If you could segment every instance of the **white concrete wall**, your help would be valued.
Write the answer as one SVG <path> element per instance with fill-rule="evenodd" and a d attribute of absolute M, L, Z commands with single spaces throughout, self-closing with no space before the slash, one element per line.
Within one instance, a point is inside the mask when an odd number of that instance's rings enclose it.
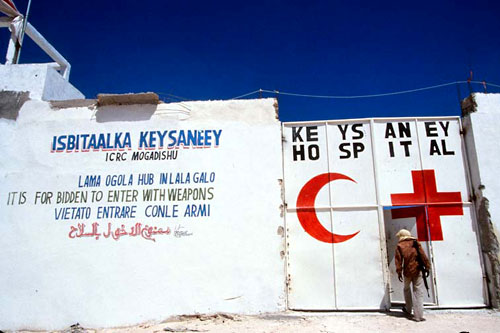
<path fill-rule="evenodd" d="M 21 64 L 19 65 L 0 65 L 0 90 L 21 91 L 29 91 L 31 99 L 48 100 L 58 100 L 81 99 L 86 97 L 59 74 L 54 68 L 47 64 Z"/>
<path fill-rule="evenodd" d="M 220 312 L 253 313 L 285 310 L 283 222 L 281 215 L 281 128 L 275 116 L 274 99 L 245 101 L 186 102 L 173 104 L 92 108 L 51 109 L 49 103 L 31 100 L 24 104 L 16 121 L 0 119 L 0 241 L 0 268 L 0 328 L 5 329 L 61 329 L 77 322 L 86 327 L 103 327 L 127 325 L 152 320 L 161 320 L 171 315 Z M 61 152 L 51 152 L 54 136 L 92 133 L 130 133 L 131 149 L 125 149 L 127 161 L 106 161 L 107 153 L 118 152 L 65 150 Z M 206 148 L 194 148 L 138 150 L 141 131 L 220 131 L 219 147 L 214 147 L 214 137 Z M 211 189 L 213 197 L 206 200 L 158 199 L 149 203 L 142 198 L 143 189 L 180 189 L 181 193 L 196 188 Z M 100 218 L 97 214 L 99 206 L 136 207 L 134 218 Z M 131 161 L 132 153 L 137 152 L 178 152 L 176 159 Z M 88 201 L 81 203 L 57 203 L 57 192 L 88 192 Z M 138 200 L 111 202 L 106 195 L 111 190 L 138 190 Z M 89 218 L 69 217 L 64 219 L 57 215 L 63 208 L 86 207 L 92 211 Z M 195 217 L 184 216 L 188 204 L 210 204 L 210 215 Z M 170 215 L 162 218 L 146 216 L 147 205 L 169 206 Z M 168 173 L 181 178 L 184 184 L 159 184 L 160 173 Z M 105 185 L 107 175 L 124 175 L 128 184 L 117 186 Z M 149 240 L 144 225 L 170 230 L 169 234 L 154 234 L 155 241 Z M 213 181 L 198 183 L 193 182 L 196 171 L 214 175 Z M 101 184 L 95 187 L 84 187 L 86 175 L 101 176 Z M 154 174 L 152 184 L 137 184 L 140 174 Z M 101 202 L 91 200 L 91 191 L 102 191 L 105 195 Z M 50 202 L 42 203 L 40 195 L 50 192 L 54 195 Z M 142 225 L 139 236 L 131 230 L 138 222 Z M 172 217 L 173 205 L 178 205 L 178 217 Z M 109 235 L 108 225 L 117 240 Z M 79 224 L 85 225 L 85 230 L 78 230 Z M 185 181 L 189 172 L 191 182 Z"/>
<path fill-rule="evenodd" d="M 45 86 L 43 92 L 42 100 L 50 101 L 53 100 L 84 99 L 86 97 L 77 89 L 62 77 L 54 68 L 49 66 L 47 67 L 46 80 Z"/>
<path fill-rule="evenodd" d="M 500 184 L 498 170 L 500 166 L 499 146 L 500 138 L 500 131 L 498 131 L 498 124 L 500 124 L 500 94 L 487 94 L 477 93 L 473 95 L 477 104 L 476 111 L 470 114 L 464 121 L 468 129 L 473 134 L 468 142 L 468 146 L 475 150 L 475 154 L 471 156 L 472 159 L 471 164 L 477 163 L 480 171 L 472 173 L 473 181 L 476 186 L 475 190 L 478 190 L 481 185 L 482 196 L 490 200 L 490 204 L 489 209 L 492 221 L 495 227 L 495 231 L 498 239 L 500 239 L 500 206 L 496 203 L 500 197 Z"/>
<path fill-rule="evenodd" d="M 490 300 L 491 305 L 496 308 L 500 308 L 500 250 L 499 246 L 500 236 L 500 208 L 498 204 L 500 196 L 500 183 L 498 173 L 500 162 L 498 145 L 500 141 L 500 134 L 497 127 L 500 122 L 500 94 L 484 94 L 477 93 L 472 96 L 476 104 L 468 114 L 464 116 L 463 121 L 465 132 L 465 139 L 471 172 L 471 179 L 475 200 L 485 269 L 487 277 Z"/>

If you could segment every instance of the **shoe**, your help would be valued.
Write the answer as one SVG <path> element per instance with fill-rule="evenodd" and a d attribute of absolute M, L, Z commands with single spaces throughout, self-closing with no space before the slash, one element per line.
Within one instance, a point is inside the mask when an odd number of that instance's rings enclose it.
<path fill-rule="evenodd" d="M 418 318 L 420 319 L 414 318 L 413 320 L 417 322 L 422 322 L 427 320 L 424 318 Z"/>
<path fill-rule="evenodd" d="M 408 316 L 410 317 L 413 315 L 411 313 L 407 311 L 405 307 L 403 307 L 402 310 L 403 313 Z"/>

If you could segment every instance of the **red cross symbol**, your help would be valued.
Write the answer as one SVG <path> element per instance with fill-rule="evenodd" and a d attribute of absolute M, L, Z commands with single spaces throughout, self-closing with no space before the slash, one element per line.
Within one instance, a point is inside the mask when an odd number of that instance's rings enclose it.
<path fill-rule="evenodd" d="M 435 174 L 434 170 L 411 170 L 414 193 L 409 193 L 391 194 L 391 201 L 394 206 L 403 206 L 418 205 L 415 207 L 401 208 L 392 210 L 392 219 L 416 217 L 418 241 L 443 241 L 443 236 L 440 217 L 448 215 L 463 215 L 461 192 L 437 192 Z"/>

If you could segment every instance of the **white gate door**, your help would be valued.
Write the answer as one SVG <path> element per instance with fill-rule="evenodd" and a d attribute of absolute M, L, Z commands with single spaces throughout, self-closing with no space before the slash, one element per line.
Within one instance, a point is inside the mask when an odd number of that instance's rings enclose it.
<path fill-rule="evenodd" d="M 374 125 L 375 146 L 383 148 L 377 156 L 377 165 L 381 204 L 386 207 L 393 206 L 392 210 L 384 210 L 386 235 L 391 277 L 391 301 L 396 302 L 403 302 L 402 284 L 397 281 L 394 264 L 394 248 L 397 243 L 395 233 L 403 227 L 411 231 L 417 237 L 432 262 L 432 268 L 429 280 L 430 297 L 426 296 L 426 302 L 440 307 L 465 307 L 484 306 L 487 302 L 474 210 L 470 198 L 467 170 L 463 152 L 464 148 L 458 118 L 434 118 L 418 120 L 375 120 Z"/>
<path fill-rule="evenodd" d="M 288 300 L 289 308 L 309 310 L 360 309 L 378 309 L 402 300 L 402 285 L 397 279 L 394 267 L 395 232 L 404 227 L 416 234 L 433 263 L 429 297 L 425 303 L 443 307 L 481 306 L 486 304 L 482 271 L 475 219 L 469 197 L 466 167 L 462 152 L 463 147 L 459 118 L 423 119 L 356 120 L 283 124 L 283 137 L 287 238 Z"/>
<path fill-rule="evenodd" d="M 374 177 L 371 144 L 370 123 L 365 120 L 354 123 L 332 123 L 284 124 L 285 195 L 287 206 L 286 219 L 287 223 L 289 308 L 294 309 L 323 310 L 346 309 L 379 309 L 385 301 L 385 291 L 380 243 L 378 210 Z"/>

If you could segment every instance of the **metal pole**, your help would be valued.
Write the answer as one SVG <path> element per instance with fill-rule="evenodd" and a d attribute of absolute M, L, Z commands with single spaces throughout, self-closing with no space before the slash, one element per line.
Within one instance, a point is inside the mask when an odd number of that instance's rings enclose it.
<path fill-rule="evenodd" d="M 26 34 L 50 57 L 55 61 L 56 61 L 60 68 L 58 69 L 66 80 L 69 80 L 69 76 L 71 67 L 70 63 L 40 34 L 29 22 L 26 29 Z"/>
<path fill-rule="evenodd" d="M 28 18 L 31 4 L 31 0 L 29 0 L 25 16 L 23 20 L 23 24 L 21 32 L 17 43 L 16 44 L 16 49 L 13 61 L 13 64 L 18 64 L 20 56 L 22 46 Z"/>
<path fill-rule="evenodd" d="M 383 300 L 385 309 L 388 310 L 391 308 L 391 297 L 390 293 L 391 287 L 391 279 L 389 267 L 389 259 L 387 253 L 387 242 L 385 226 L 385 222 L 383 208 L 383 201 L 381 197 L 379 171 L 377 156 L 377 151 L 374 134 L 375 123 L 374 119 L 369 119 L 370 137 L 370 141 L 372 153 L 372 162 L 373 168 L 375 189 L 377 214 L 379 227 L 380 250 L 382 269 L 385 291 L 384 299 Z"/>
<path fill-rule="evenodd" d="M 473 94 L 473 90 L 472 87 L 471 82 L 473 79 L 473 72 L 471 68 L 470 72 L 470 76 L 468 80 L 467 81 L 468 86 L 469 90 L 469 95 L 472 95 Z"/>
<path fill-rule="evenodd" d="M 437 278 L 437 273 L 435 268 L 433 243 L 431 239 L 428 215 L 428 205 L 427 192 L 425 184 L 425 179 L 423 179 L 424 188 L 425 204 L 425 222 L 427 226 L 427 232 L 429 251 L 429 258 L 431 262 L 432 270 L 432 282 L 430 290 L 433 292 L 434 299 L 430 300 L 435 302 L 435 304 L 439 306 L 439 298 Z M 418 151 L 419 153 L 420 166 L 420 170 L 424 170 L 424 163 L 422 151 L 422 147 L 419 132 L 419 125 L 418 118 L 415 118 L 414 122 L 416 130 Z M 422 172 L 422 178 L 424 178 L 424 174 Z"/>
<path fill-rule="evenodd" d="M 333 280 L 334 290 L 334 299 L 335 309 L 338 310 L 338 303 L 337 280 L 336 271 L 335 250 L 335 246 L 332 241 L 331 247 L 332 255 L 333 277 L 332 275 Z M 322 123 L 325 127 L 326 144 L 327 162 L 327 170 L 330 175 L 331 172 L 329 148 L 329 139 L 328 124 L 326 121 Z M 328 186 L 328 193 L 329 201 L 328 208 L 330 220 L 330 227 L 333 233 L 333 214 L 332 193 L 331 186 Z"/>
<path fill-rule="evenodd" d="M 458 83 L 456 84 L 458 100 L 460 109 L 460 114 L 463 114 L 462 105 L 461 93 L 459 84 Z"/>

